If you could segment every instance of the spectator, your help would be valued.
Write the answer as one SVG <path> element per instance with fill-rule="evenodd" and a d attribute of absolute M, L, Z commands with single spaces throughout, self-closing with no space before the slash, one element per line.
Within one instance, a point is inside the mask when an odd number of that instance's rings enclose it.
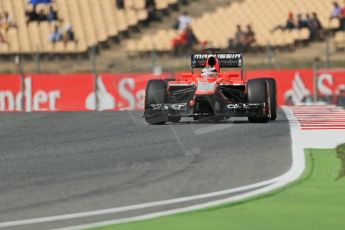
<path fill-rule="evenodd" d="M 237 25 L 236 33 L 235 34 L 234 38 L 230 38 L 229 41 L 229 49 L 234 49 L 240 51 L 244 50 L 243 49 L 244 37 L 245 35 L 242 30 L 241 25 Z"/>
<path fill-rule="evenodd" d="M 172 40 L 172 43 L 174 54 L 177 55 L 181 53 L 185 53 L 190 51 L 190 50 L 195 48 L 197 46 L 201 46 L 201 49 L 204 49 L 208 42 L 206 41 L 202 41 L 200 42 L 191 27 L 186 27 L 181 33 L 180 35 Z"/>
<path fill-rule="evenodd" d="M 119 9 L 124 9 L 125 5 L 124 4 L 124 0 L 116 0 L 116 8 Z"/>
<path fill-rule="evenodd" d="M 1 27 L 4 31 L 8 31 L 9 28 L 13 27 L 17 27 L 17 26 L 12 17 L 10 17 L 8 12 L 6 11 L 5 10 L 3 17 L 1 17 L 0 23 Z"/>
<path fill-rule="evenodd" d="M 63 39 L 63 35 L 58 25 L 56 25 L 54 26 L 54 30 L 51 34 L 50 37 L 50 41 L 53 43 L 60 41 Z"/>
<path fill-rule="evenodd" d="M 294 17 L 292 12 L 289 12 L 287 22 L 286 20 L 286 25 L 285 29 L 292 29 L 296 27 L 295 24 L 295 22 Z"/>
<path fill-rule="evenodd" d="M 341 11 L 341 13 L 339 17 L 340 23 L 339 30 L 345 30 L 345 2 L 344 0 L 344 5 Z"/>
<path fill-rule="evenodd" d="M 148 24 L 153 21 L 159 21 L 158 14 L 157 16 L 156 4 L 155 0 L 145 0 L 145 8 L 148 14 L 148 16 L 146 22 Z"/>
<path fill-rule="evenodd" d="M 202 50 L 206 48 L 208 43 L 208 41 L 206 40 L 202 40 L 198 39 L 191 27 L 187 27 L 187 35 L 188 35 L 187 39 L 187 44 L 188 48 L 195 49 L 197 48 Z"/>
<path fill-rule="evenodd" d="M 199 41 L 191 27 L 186 27 L 185 30 L 186 28 L 187 36 L 187 41 L 186 45 L 187 47 L 185 48 L 189 49 L 193 48 L 195 45 L 199 44 Z"/>
<path fill-rule="evenodd" d="M 323 27 L 320 21 L 316 12 L 313 12 L 312 14 L 312 18 L 309 25 L 310 36 L 309 39 L 311 41 L 319 40 L 322 39 L 321 34 Z"/>
<path fill-rule="evenodd" d="M 48 20 L 47 19 L 47 16 L 44 11 L 45 10 L 41 9 L 38 14 L 38 20 L 39 22 L 44 21 Z"/>
<path fill-rule="evenodd" d="M 334 32 L 336 32 L 343 29 L 345 26 L 345 20 L 342 20 L 342 9 L 337 2 L 333 2 L 332 5 L 333 3 L 333 9 L 331 13 L 329 20 L 330 18 L 330 20 L 335 19 L 339 21 L 339 26 L 338 28 L 334 28 L 333 31 Z"/>
<path fill-rule="evenodd" d="M 309 27 L 310 19 L 310 15 L 308 14 L 306 14 L 306 18 L 304 20 L 301 14 L 298 14 L 297 17 L 297 25 L 298 29 L 307 28 Z"/>
<path fill-rule="evenodd" d="M 72 24 L 68 24 L 65 29 L 65 34 L 64 32 L 63 40 L 65 44 L 65 45 L 70 41 L 76 41 L 75 38 L 75 34 L 71 25 Z"/>
<path fill-rule="evenodd" d="M 181 32 L 182 31 L 191 25 L 192 21 L 192 19 L 186 11 L 182 13 L 178 18 L 178 28 Z"/>
<path fill-rule="evenodd" d="M 29 23 L 33 21 L 37 21 L 39 20 L 39 16 L 37 12 L 37 5 L 33 5 L 33 7 L 31 11 L 30 10 L 26 10 L 25 14 L 26 14 L 27 19 L 27 23 Z"/>
<path fill-rule="evenodd" d="M 247 26 L 247 30 L 244 34 L 243 44 L 244 48 L 244 51 L 248 51 L 252 44 L 255 43 L 256 39 L 255 38 L 255 34 L 253 30 L 252 29 L 251 25 L 248 24 Z"/>
<path fill-rule="evenodd" d="M 27 17 L 27 23 L 34 21 L 40 21 L 38 22 L 45 21 L 50 21 L 48 22 L 57 21 L 58 19 L 58 12 L 55 10 L 54 10 L 53 6 L 49 6 L 49 9 L 47 14 L 42 8 L 38 13 L 37 10 L 37 6 L 38 5 L 34 4 L 32 10 L 27 10 L 25 13 Z"/>
<path fill-rule="evenodd" d="M 332 5 L 333 3 L 333 9 L 331 13 L 330 20 L 332 19 L 336 19 L 334 18 L 338 19 L 340 18 L 342 13 L 342 9 L 337 2 L 333 2 Z"/>
<path fill-rule="evenodd" d="M 48 13 L 46 17 L 49 22 L 56 21 L 58 20 L 58 14 L 56 10 L 54 10 L 53 6 L 50 6 L 49 9 Z"/>
<path fill-rule="evenodd" d="M 279 25 L 274 28 L 273 28 L 272 32 L 273 32 L 279 29 L 283 30 L 287 30 L 288 28 L 288 30 L 296 28 L 296 26 L 294 16 L 292 12 L 289 12 L 288 17 L 286 21 L 285 25 Z"/>
<path fill-rule="evenodd" d="M 175 55 L 178 55 L 183 46 L 186 44 L 188 39 L 189 39 L 188 34 L 187 27 L 185 30 L 181 32 L 178 36 L 172 39 L 172 44 L 173 50 Z"/>

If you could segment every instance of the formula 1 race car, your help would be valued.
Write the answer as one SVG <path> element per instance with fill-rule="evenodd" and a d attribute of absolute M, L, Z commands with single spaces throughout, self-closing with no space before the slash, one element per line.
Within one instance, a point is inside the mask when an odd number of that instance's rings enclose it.
<path fill-rule="evenodd" d="M 200 53 L 192 53 L 191 57 L 192 73 L 185 73 L 175 79 L 161 80 L 150 80 L 147 85 L 146 91 L 144 116 L 147 123 L 152 124 L 163 124 L 166 122 L 179 122 L 182 117 L 192 117 L 196 120 L 206 119 L 223 120 L 233 117 L 248 117 L 249 122 L 265 122 L 277 119 L 276 83 L 274 79 L 270 78 L 260 78 L 248 80 L 244 80 L 243 67 L 243 54 L 213 49 L 208 49 Z M 227 71 L 221 71 L 221 68 L 232 68 Z"/>

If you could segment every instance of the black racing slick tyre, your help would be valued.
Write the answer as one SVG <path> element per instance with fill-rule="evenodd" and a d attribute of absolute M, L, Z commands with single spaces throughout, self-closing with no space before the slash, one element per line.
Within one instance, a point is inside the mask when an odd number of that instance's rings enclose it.
<path fill-rule="evenodd" d="M 271 78 L 262 78 L 265 79 L 267 81 L 269 90 L 269 102 L 270 106 L 271 120 L 276 120 L 277 118 L 277 90 L 276 83 L 275 79 Z"/>
<path fill-rule="evenodd" d="M 154 116 L 150 115 L 146 112 L 150 104 L 161 104 L 166 103 L 167 99 L 167 95 L 166 82 L 162 80 L 150 80 L 147 85 L 145 99 L 145 112 L 144 117 L 145 115 L 145 121 L 149 124 L 157 125 L 166 123 L 168 121 L 168 117 L 165 115 L 156 115 Z"/>
<path fill-rule="evenodd" d="M 268 104 L 268 94 L 267 96 L 268 88 L 268 84 L 266 80 L 264 79 L 252 79 L 254 80 L 249 80 L 247 84 L 248 96 L 247 94 L 248 103 L 263 103 Z M 269 118 L 267 110 L 264 115 L 253 115 L 248 117 L 249 122 L 262 123 L 268 122 Z"/>

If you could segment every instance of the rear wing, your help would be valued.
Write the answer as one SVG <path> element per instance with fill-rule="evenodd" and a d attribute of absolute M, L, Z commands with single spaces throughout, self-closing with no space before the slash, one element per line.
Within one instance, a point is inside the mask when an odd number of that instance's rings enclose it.
<path fill-rule="evenodd" d="M 206 66 L 206 62 L 209 56 L 215 56 L 218 60 L 221 69 L 222 68 L 242 68 L 243 66 L 243 54 L 241 53 L 221 52 L 214 52 L 210 53 L 192 53 L 191 56 L 191 67 L 194 68 L 202 68 Z"/>

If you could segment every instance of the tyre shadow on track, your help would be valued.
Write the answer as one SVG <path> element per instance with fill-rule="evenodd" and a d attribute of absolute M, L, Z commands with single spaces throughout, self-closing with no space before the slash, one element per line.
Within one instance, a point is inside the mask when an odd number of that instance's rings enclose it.
<path fill-rule="evenodd" d="M 265 123 L 253 123 L 246 120 L 227 120 L 225 121 L 181 121 L 178 123 L 171 123 L 169 122 L 164 125 L 168 125 L 167 126 L 171 125 L 175 126 L 180 125 L 187 125 L 189 124 L 198 125 L 213 124 L 211 125 L 224 124 L 231 124 L 235 125 L 244 124 L 262 124 L 273 123 L 277 123 L 281 124 L 284 123 L 288 123 L 288 121 L 286 120 L 280 120 L 272 121 Z"/>

